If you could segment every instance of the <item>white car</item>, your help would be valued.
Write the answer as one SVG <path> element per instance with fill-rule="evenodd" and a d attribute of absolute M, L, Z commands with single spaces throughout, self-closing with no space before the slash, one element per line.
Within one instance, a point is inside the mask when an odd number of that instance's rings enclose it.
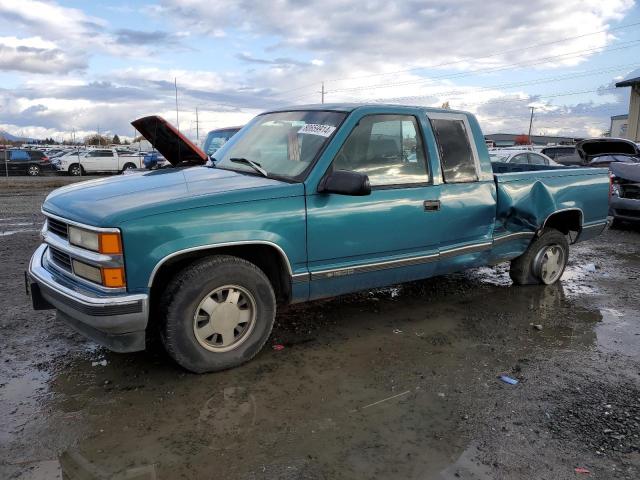
<path fill-rule="evenodd" d="M 57 167 L 60 172 L 66 172 L 70 175 L 76 176 L 84 174 L 97 173 L 119 173 L 129 169 L 142 168 L 142 158 L 138 155 L 119 155 L 116 149 L 92 149 L 81 153 L 74 153 L 60 157 L 60 161 Z"/>
<path fill-rule="evenodd" d="M 561 166 L 561 165 L 545 155 L 531 150 L 510 150 L 505 149 L 501 150 L 493 150 L 489 152 L 491 161 L 492 162 L 537 165 L 557 166 Z"/>

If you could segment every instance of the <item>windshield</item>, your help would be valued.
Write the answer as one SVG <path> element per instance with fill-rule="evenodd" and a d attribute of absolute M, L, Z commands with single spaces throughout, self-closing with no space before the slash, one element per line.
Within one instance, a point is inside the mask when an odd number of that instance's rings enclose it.
<path fill-rule="evenodd" d="M 302 180 L 316 157 L 345 117 L 345 113 L 322 111 L 293 111 L 263 114 L 257 117 L 241 132 L 222 147 L 215 155 L 215 166 L 221 168 L 256 173 L 256 169 L 249 165 L 246 160 L 253 162 L 263 169 L 270 176 L 289 178 L 295 180 Z M 245 159 L 241 164 L 239 159 Z"/>
<path fill-rule="evenodd" d="M 234 129 L 214 130 L 209 132 L 203 144 L 203 148 L 204 152 L 208 155 L 212 155 L 228 141 L 233 135 L 239 131 L 239 128 L 232 128 Z"/>
<path fill-rule="evenodd" d="M 505 162 L 508 160 L 509 156 L 508 154 L 504 154 L 492 153 L 490 155 L 490 160 L 493 162 Z"/>

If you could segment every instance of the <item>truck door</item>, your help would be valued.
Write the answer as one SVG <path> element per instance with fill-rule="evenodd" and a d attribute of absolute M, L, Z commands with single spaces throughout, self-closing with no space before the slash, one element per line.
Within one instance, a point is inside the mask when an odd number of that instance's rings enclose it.
<path fill-rule="evenodd" d="M 435 137 L 442 176 L 442 181 L 440 197 L 442 218 L 444 222 L 439 243 L 440 258 L 438 265 L 438 274 L 454 271 L 471 266 L 484 264 L 491 250 L 496 211 L 496 191 L 493 175 L 482 170 L 477 147 L 468 117 L 464 114 L 446 113 L 427 113 Z"/>
<path fill-rule="evenodd" d="M 378 114 L 361 117 L 335 156 L 326 174 L 336 170 L 348 170 L 368 174 L 371 186 L 371 194 L 367 196 L 351 196 L 317 192 L 307 196 L 308 263 L 310 272 L 310 293 L 312 299 L 371 287 L 427 277 L 434 271 L 438 252 L 440 212 L 438 208 L 439 186 L 432 183 L 423 141 L 421 123 L 414 115 Z"/>

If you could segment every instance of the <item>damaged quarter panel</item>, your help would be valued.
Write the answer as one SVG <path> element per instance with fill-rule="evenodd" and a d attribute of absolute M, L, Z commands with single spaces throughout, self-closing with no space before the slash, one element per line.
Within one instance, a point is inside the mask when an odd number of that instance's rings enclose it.
<path fill-rule="evenodd" d="M 552 215 L 565 211 L 576 211 L 580 214 L 581 231 L 576 241 L 582 241 L 600 233 L 604 227 L 604 221 L 607 216 L 609 184 L 605 169 L 581 168 L 559 168 L 555 170 L 496 174 L 497 193 L 498 199 L 495 232 L 496 237 L 522 232 L 522 242 L 527 244 L 529 240 L 524 232 L 534 233 L 541 229 Z M 513 254 L 522 253 L 519 245 L 511 245 Z M 498 253 L 510 256 L 508 249 Z"/>

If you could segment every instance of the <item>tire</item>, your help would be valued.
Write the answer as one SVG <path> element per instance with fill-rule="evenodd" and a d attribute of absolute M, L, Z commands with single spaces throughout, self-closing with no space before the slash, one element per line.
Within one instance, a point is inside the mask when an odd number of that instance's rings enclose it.
<path fill-rule="evenodd" d="M 68 167 L 68 171 L 69 175 L 74 176 L 80 176 L 85 174 L 84 169 L 80 164 L 76 163 L 73 164 Z"/>
<path fill-rule="evenodd" d="M 123 172 L 126 170 L 132 169 L 136 169 L 137 168 L 135 164 L 130 162 L 128 162 L 123 166 L 122 171 Z"/>
<path fill-rule="evenodd" d="M 552 229 L 545 229 L 529 246 L 527 250 L 520 256 L 511 261 L 510 276 L 514 283 L 518 285 L 553 284 L 561 278 L 568 260 L 569 248 L 566 236 L 558 230 Z"/>
<path fill-rule="evenodd" d="M 32 176 L 39 176 L 40 174 L 40 169 L 39 165 L 35 164 L 32 164 L 28 166 L 27 171 L 27 175 Z"/>
<path fill-rule="evenodd" d="M 159 310 L 162 321 L 160 328 L 160 336 L 167 353 L 182 367 L 194 373 L 214 372 L 235 367 L 252 359 L 262 348 L 268 339 L 275 321 L 276 303 L 274 291 L 265 273 L 252 263 L 233 256 L 214 256 L 197 261 L 184 269 L 170 282 L 162 296 Z"/>

